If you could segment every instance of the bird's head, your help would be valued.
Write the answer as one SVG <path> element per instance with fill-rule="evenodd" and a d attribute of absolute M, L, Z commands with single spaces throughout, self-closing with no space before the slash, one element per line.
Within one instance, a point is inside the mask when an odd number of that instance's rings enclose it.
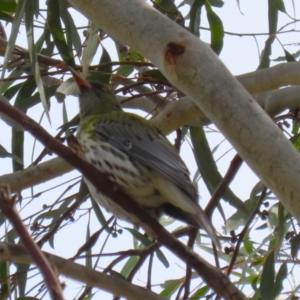
<path fill-rule="evenodd" d="M 90 82 L 84 79 L 78 75 L 75 71 L 71 69 L 71 72 L 74 78 L 79 90 L 80 117 L 83 118 L 87 116 L 100 114 L 107 113 L 112 111 L 121 110 L 121 107 L 113 91 L 107 86 L 99 82 Z"/>

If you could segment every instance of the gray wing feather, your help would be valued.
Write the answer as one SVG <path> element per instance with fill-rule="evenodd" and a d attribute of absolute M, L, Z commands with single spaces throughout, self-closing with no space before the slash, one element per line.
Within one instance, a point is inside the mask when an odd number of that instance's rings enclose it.
<path fill-rule="evenodd" d="M 134 126 L 109 120 L 100 120 L 95 126 L 96 133 L 105 138 L 114 147 L 126 153 L 131 157 L 143 164 L 160 172 L 179 186 L 194 202 L 198 202 L 198 196 L 196 191 L 189 178 L 189 172 L 175 149 L 163 135 L 151 128 L 151 132 L 142 125 L 137 118 L 135 118 Z"/>

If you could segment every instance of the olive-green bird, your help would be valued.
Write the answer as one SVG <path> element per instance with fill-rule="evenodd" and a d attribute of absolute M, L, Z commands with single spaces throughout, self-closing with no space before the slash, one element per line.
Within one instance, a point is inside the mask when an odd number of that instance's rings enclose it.
<path fill-rule="evenodd" d="M 219 245 L 215 230 L 198 203 L 198 194 L 189 177 L 189 171 L 175 149 L 163 134 L 150 122 L 139 116 L 123 111 L 114 93 L 104 84 L 88 82 L 72 71 L 73 76 L 78 86 L 79 91 L 80 116 L 81 120 L 78 131 L 78 139 L 87 160 L 103 173 L 126 194 L 130 196 L 142 209 L 156 219 L 165 214 L 198 228 L 203 227 L 215 243 Z M 103 195 L 90 183 L 86 180 L 91 196 L 106 209 L 111 212 L 117 217 L 138 224 L 138 219 L 124 210 L 107 197 Z"/>

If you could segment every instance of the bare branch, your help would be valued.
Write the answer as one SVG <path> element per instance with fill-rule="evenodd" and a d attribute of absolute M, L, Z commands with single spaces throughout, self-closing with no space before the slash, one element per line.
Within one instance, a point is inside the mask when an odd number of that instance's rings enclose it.
<path fill-rule="evenodd" d="M 83 282 L 91 286 L 98 287 L 111 293 L 126 297 L 127 299 L 138 300 L 142 299 L 149 300 L 163 300 L 164 298 L 146 289 L 134 285 L 127 282 L 126 281 L 115 276 L 110 276 L 78 264 L 66 259 L 44 252 L 43 253 L 49 261 L 57 270 L 61 274 L 73 279 Z M 31 257 L 22 246 L 8 243 L 0 242 L 0 259 L 24 264 L 30 264 L 33 262 Z"/>
<path fill-rule="evenodd" d="M 24 189 L 32 186 L 37 185 L 57 177 L 69 172 L 75 169 L 71 165 L 67 163 L 61 158 L 58 157 L 39 164 L 17 172 L 1 176 L 0 177 L 0 184 L 9 184 L 12 192 L 19 192 Z"/>
<path fill-rule="evenodd" d="M 137 223 L 141 224 L 146 231 L 159 242 L 165 246 L 186 263 L 193 267 L 209 286 L 215 290 L 217 294 L 226 299 L 246 299 L 243 293 L 239 291 L 219 269 L 209 264 L 190 249 L 180 242 L 155 220 L 138 206 L 131 198 L 114 188 L 114 184 L 107 179 L 106 175 L 101 173 L 92 165 L 83 160 L 79 157 L 70 149 L 62 144 L 45 131 L 41 126 L 22 112 L 12 106 L 4 101 L 0 101 L 0 111 L 21 125 L 24 129 L 28 131 L 46 147 L 51 151 L 55 153 L 79 170 L 85 177 L 105 195 L 137 219 Z"/>
<path fill-rule="evenodd" d="M 53 300 L 64 300 L 62 289 L 57 277 L 48 261 L 43 254 L 28 232 L 23 223 L 16 209 L 15 204 L 15 196 L 11 196 L 10 189 L 8 185 L 2 185 L 0 188 L 0 208 L 2 212 L 9 220 L 18 234 L 21 240 L 31 257 L 42 273 L 49 292 Z"/>

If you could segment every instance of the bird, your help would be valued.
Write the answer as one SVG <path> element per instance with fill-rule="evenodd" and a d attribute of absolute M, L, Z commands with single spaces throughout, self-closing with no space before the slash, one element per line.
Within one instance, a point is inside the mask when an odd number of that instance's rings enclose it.
<path fill-rule="evenodd" d="M 203 228 L 219 248 L 220 245 L 216 232 L 211 222 L 198 203 L 198 191 L 191 182 L 188 169 L 175 148 L 165 136 L 149 121 L 135 114 L 130 113 L 123 110 L 114 92 L 106 85 L 99 82 L 85 80 L 72 69 L 70 69 L 78 88 L 80 122 L 78 127 L 77 138 L 87 161 L 93 165 L 100 171 L 119 189 L 133 200 L 136 204 L 153 218 L 158 219 L 164 214 L 197 228 Z M 102 194 L 93 184 L 85 180 L 91 196 L 102 206 L 116 217 L 125 220 L 139 226 L 138 218 L 126 211 L 110 199 Z"/>

